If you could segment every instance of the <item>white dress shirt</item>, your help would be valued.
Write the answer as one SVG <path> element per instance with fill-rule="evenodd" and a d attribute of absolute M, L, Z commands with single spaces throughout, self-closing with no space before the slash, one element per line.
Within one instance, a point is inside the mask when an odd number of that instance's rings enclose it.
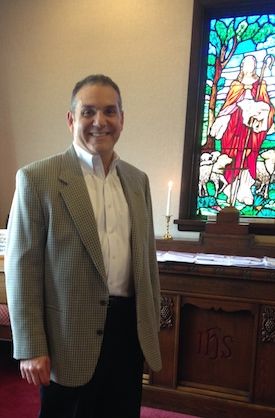
<path fill-rule="evenodd" d="M 128 206 L 116 168 L 116 165 L 119 158 L 116 153 L 111 165 L 108 173 L 106 176 L 102 161 L 99 155 L 93 155 L 83 149 L 74 142 L 73 144 L 79 159 L 95 216 L 103 257 L 107 279 L 108 290 L 110 295 L 123 296 L 130 296 L 134 293 L 133 284 L 133 280 L 131 272 L 131 248 L 130 243 L 131 229 L 131 225 Z"/>

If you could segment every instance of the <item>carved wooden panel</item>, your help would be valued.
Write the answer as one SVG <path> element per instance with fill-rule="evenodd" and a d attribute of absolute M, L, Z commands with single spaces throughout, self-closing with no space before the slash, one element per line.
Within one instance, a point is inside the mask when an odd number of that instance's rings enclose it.
<path fill-rule="evenodd" d="M 177 371 L 178 345 L 179 323 L 180 315 L 179 317 L 180 305 L 180 296 L 173 294 L 163 293 L 161 297 L 161 329 L 159 338 L 160 338 L 161 353 L 163 361 L 163 366 L 161 371 L 157 373 L 151 372 L 151 384 L 161 385 L 167 387 L 176 387 L 177 381 Z"/>
<path fill-rule="evenodd" d="M 262 313 L 262 327 L 261 336 L 262 342 L 270 342 L 275 343 L 275 307 L 268 306 L 264 306 Z"/>
<path fill-rule="evenodd" d="M 275 381 L 274 377 L 275 363 L 275 331 L 274 327 L 275 323 L 275 305 L 263 305 L 261 308 L 260 322 L 259 327 L 257 353 L 257 358 L 255 374 L 255 386 L 254 390 L 255 394 L 255 401 L 261 403 L 274 406 L 275 404 Z"/>
<path fill-rule="evenodd" d="M 242 396 L 247 397 L 251 390 L 251 378 L 254 365 L 253 355 L 254 351 L 254 336 L 256 324 L 256 320 L 252 305 L 243 303 L 229 305 L 224 301 L 214 301 L 196 298 L 188 298 L 182 302 L 181 317 L 179 359 L 179 383 L 184 386 L 198 387 L 228 392 Z"/>
<path fill-rule="evenodd" d="M 172 297 L 164 296 L 162 294 L 161 299 L 160 322 L 161 329 L 162 328 L 169 328 L 173 327 L 174 323 L 174 304 L 173 299 Z"/>

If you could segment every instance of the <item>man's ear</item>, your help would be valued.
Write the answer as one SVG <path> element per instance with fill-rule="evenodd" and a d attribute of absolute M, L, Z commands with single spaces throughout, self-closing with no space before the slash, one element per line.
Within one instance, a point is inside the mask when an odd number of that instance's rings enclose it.
<path fill-rule="evenodd" d="M 71 111 L 68 111 L 67 114 L 67 124 L 71 133 L 73 134 L 74 122 L 74 120 L 73 115 Z"/>

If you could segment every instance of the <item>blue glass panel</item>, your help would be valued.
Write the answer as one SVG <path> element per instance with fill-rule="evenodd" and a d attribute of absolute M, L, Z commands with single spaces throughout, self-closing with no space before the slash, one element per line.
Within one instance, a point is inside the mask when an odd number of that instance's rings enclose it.
<path fill-rule="evenodd" d="M 253 23 L 257 21 L 258 20 L 260 16 L 258 15 L 256 16 L 248 16 L 247 19 L 248 23 Z"/>
<path fill-rule="evenodd" d="M 269 18 L 268 15 L 262 15 L 261 17 L 260 15 L 259 21 L 258 19 L 260 25 L 264 25 L 264 23 L 268 22 Z"/>

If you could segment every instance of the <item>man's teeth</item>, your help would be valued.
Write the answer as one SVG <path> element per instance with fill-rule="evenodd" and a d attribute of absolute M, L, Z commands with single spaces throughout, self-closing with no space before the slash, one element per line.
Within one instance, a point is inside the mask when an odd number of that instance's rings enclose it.
<path fill-rule="evenodd" d="M 105 136 L 107 135 L 107 132 L 99 133 L 93 133 L 92 131 L 91 135 L 96 137 Z"/>

